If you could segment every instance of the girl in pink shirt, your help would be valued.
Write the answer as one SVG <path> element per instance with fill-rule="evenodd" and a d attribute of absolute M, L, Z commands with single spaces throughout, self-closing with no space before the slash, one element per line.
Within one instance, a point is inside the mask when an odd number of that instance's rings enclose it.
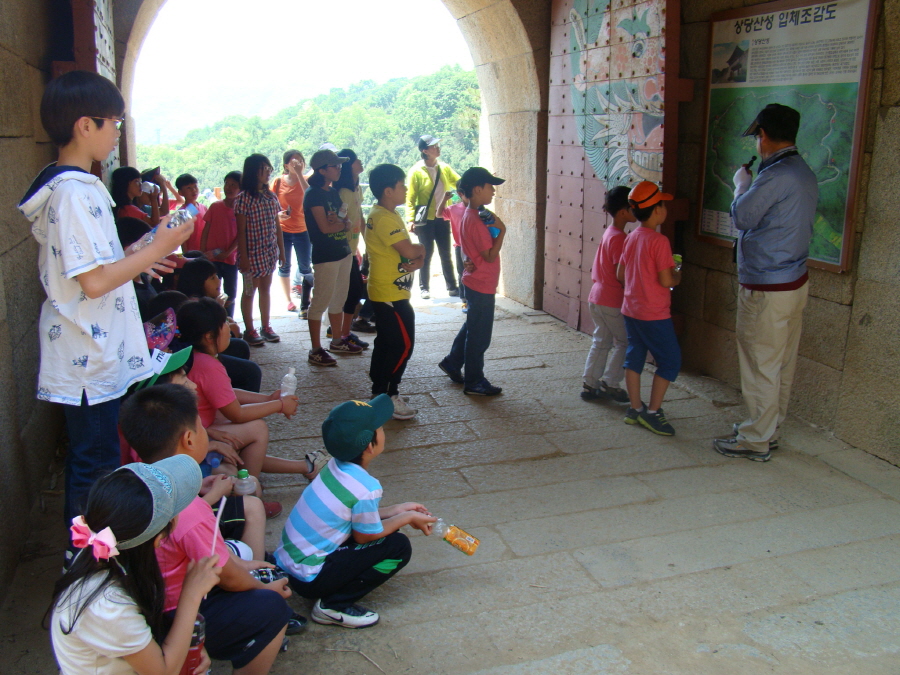
<path fill-rule="evenodd" d="M 224 452 L 216 447 L 224 456 L 222 466 L 230 473 L 236 473 L 238 468 L 243 468 L 258 479 L 261 472 L 302 474 L 309 480 L 313 479 L 318 465 L 325 463 L 321 453 L 308 453 L 303 460 L 291 460 L 267 455 L 269 432 L 265 417 L 279 412 L 289 419 L 296 412 L 299 400 L 296 395 L 281 396 L 279 389 L 268 395 L 233 388 L 224 366 L 218 360 L 218 354 L 229 347 L 230 337 L 225 310 L 216 302 L 208 297 L 185 303 L 178 311 L 177 320 L 182 339 L 194 348 L 193 364 L 187 377 L 197 385 L 198 410 L 202 422 L 212 439 L 223 442 L 227 447 Z M 272 503 L 266 503 L 267 516 L 276 515 Z"/>

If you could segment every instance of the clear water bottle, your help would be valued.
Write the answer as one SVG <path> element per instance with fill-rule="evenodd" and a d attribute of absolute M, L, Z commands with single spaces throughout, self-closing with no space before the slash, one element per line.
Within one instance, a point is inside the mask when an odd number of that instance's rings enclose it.
<path fill-rule="evenodd" d="M 255 477 L 249 475 L 248 469 L 240 469 L 234 481 L 234 493 L 241 496 L 246 495 L 252 495 L 256 493 L 258 483 Z"/>
<path fill-rule="evenodd" d="M 168 228 L 175 228 L 193 219 L 194 215 L 186 209 L 175 212 L 171 217 L 166 226 Z M 132 251 L 136 252 L 148 246 L 153 240 L 156 232 L 159 226 L 157 225 L 152 228 L 148 233 L 144 235 L 136 242 L 132 246 Z"/>
<path fill-rule="evenodd" d="M 451 545 L 470 556 L 474 554 L 481 541 L 456 526 L 451 524 L 448 525 L 443 519 L 439 518 L 433 526 L 433 531 Z"/>
<path fill-rule="evenodd" d="M 202 614 L 198 613 L 195 620 L 189 648 L 185 661 L 178 675 L 192 675 L 202 660 L 202 652 L 205 641 L 205 619 Z"/>
<path fill-rule="evenodd" d="M 287 396 L 295 394 L 298 382 L 295 372 L 295 367 L 290 367 L 284 376 L 281 383 L 281 397 Z"/>
<path fill-rule="evenodd" d="M 347 217 L 348 211 L 348 207 L 346 203 L 342 202 L 339 210 L 337 214 L 339 218 L 343 219 Z"/>

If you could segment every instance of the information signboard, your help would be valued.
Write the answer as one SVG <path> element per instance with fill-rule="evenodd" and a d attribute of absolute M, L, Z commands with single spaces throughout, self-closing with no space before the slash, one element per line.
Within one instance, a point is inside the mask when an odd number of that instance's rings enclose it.
<path fill-rule="evenodd" d="M 797 148 L 818 177 L 819 197 L 809 264 L 839 272 L 849 267 L 853 229 L 854 195 L 861 158 L 872 45 L 874 3 L 870 0 L 837 0 L 818 4 L 778 2 L 717 14 L 712 17 L 707 99 L 707 123 L 698 230 L 701 239 L 729 246 L 737 236 L 730 214 L 735 170 L 757 154 L 755 138 L 740 136 L 763 107 L 773 102 L 796 108 L 802 116 Z"/>

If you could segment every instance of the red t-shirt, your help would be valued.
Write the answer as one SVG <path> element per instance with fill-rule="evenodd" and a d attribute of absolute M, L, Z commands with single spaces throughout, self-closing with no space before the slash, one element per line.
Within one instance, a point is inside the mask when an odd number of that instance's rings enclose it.
<path fill-rule="evenodd" d="M 146 213 L 138 207 L 132 204 L 128 204 L 123 207 L 119 208 L 116 214 L 118 218 L 126 217 L 135 218 L 146 223 L 148 219 L 148 217 Z"/>
<path fill-rule="evenodd" d="M 493 240 L 487 227 L 481 219 L 476 209 L 466 208 L 462 217 L 459 230 L 460 242 L 463 254 L 475 264 L 475 272 L 464 272 L 462 279 L 463 284 L 467 287 L 484 294 L 495 294 L 499 282 L 500 270 L 500 261 L 499 256 L 492 262 L 487 262 L 480 254 L 493 246 Z"/>
<path fill-rule="evenodd" d="M 224 367 L 218 359 L 195 350 L 193 354 L 193 365 L 187 377 L 197 385 L 197 391 L 198 411 L 203 425 L 206 429 L 214 423 L 217 410 L 233 402 L 236 398 L 231 381 Z"/>
<path fill-rule="evenodd" d="M 179 515 L 174 531 L 162 539 L 156 551 L 157 560 L 164 580 L 165 590 L 164 611 L 170 611 L 177 607 L 188 565 L 193 560 L 199 560 L 210 555 L 216 524 L 216 518 L 210 505 L 200 497 L 196 497 Z M 221 536 L 216 536 L 216 546 L 215 553 L 219 555 L 218 567 L 224 567 L 229 559 L 229 550 Z"/>
<path fill-rule="evenodd" d="M 205 224 L 205 216 L 207 212 L 207 208 L 198 202 L 193 205 L 198 209 L 198 214 L 195 218 L 195 226 L 191 235 L 181 248 L 185 252 L 196 250 L 200 250 L 200 245 L 203 231 Z"/>
<path fill-rule="evenodd" d="M 671 290 L 659 283 L 658 276 L 660 271 L 674 267 L 670 242 L 665 236 L 647 227 L 640 226 L 626 237 L 621 261 L 625 266 L 625 282 L 622 312 L 625 316 L 646 321 L 670 319 Z"/>
<path fill-rule="evenodd" d="M 458 202 L 444 209 L 441 216 L 450 222 L 453 241 L 454 246 L 460 247 L 460 234 L 459 230 L 463 214 L 467 208 L 464 203 Z"/>
<path fill-rule="evenodd" d="M 233 246 L 237 238 L 237 231 L 236 218 L 233 208 L 223 201 L 217 201 L 210 205 L 205 215 L 205 220 L 209 228 L 209 233 L 207 237 L 207 250 L 211 251 L 218 248 L 224 251 Z M 236 249 L 221 262 L 236 265 L 237 251 Z"/>
<path fill-rule="evenodd" d="M 617 266 L 620 261 L 626 236 L 624 232 L 610 224 L 605 231 L 597 251 L 592 269 L 592 279 L 594 283 L 589 295 L 589 303 L 618 309 L 622 307 L 624 292 L 623 286 L 616 276 Z"/>

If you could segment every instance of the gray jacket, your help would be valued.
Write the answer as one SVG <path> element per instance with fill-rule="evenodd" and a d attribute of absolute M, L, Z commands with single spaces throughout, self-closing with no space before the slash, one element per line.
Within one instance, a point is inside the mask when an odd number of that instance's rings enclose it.
<path fill-rule="evenodd" d="M 731 215 L 736 228 L 740 230 L 738 244 L 738 268 L 739 282 L 746 284 L 780 284 L 794 282 L 805 274 L 818 198 L 817 177 L 798 153 L 796 147 L 792 146 L 776 153 L 761 164 L 759 172 L 748 191 L 734 200 L 731 206 Z"/>

